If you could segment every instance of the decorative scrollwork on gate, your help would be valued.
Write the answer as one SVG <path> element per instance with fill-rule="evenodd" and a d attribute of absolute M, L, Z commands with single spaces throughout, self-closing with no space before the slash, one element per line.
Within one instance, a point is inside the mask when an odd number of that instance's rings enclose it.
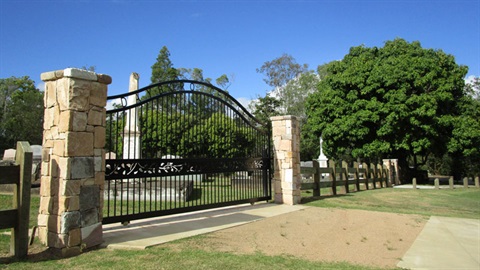
<path fill-rule="evenodd" d="M 246 159 L 208 159 L 196 160 L 182 159 L 164 160 L 160 159 L 142 160 L 128 159 L 108 160 L 106 162 L 106 171 L 105 173 L 106 179 L 116 179 L 138 177 L 149 177 L 175 175 L 182 175 L 206 173 L 227 172 L 261 170 L 264 163 L 262 159 L 244 158 Z"/>

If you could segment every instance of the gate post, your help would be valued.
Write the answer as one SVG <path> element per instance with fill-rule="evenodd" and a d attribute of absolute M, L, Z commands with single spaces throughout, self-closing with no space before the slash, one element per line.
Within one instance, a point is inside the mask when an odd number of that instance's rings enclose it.
<path fill-rule="evenodd" d="M 274 185 L 275 195 L 274 199 L 276 203 L 281 203 L 290 205 L 294 205 L 300 203 L 301 197 L 301 185 L 300 162 L 300 132 L 297 118 L 294 116 L 277 116 L 270 118 L 272 122 L 272 134 L 275 158 L 274 169 Z"/>
<path fill-rule="evenodd" d="M 42 243 L 49 247 L 59 250 L 64 257 L 79 254 L 84 249 L 103 243 L 102 232 L 103 191 L 105 178 L 105 137 L 107 85 L 111 83 L 111 77 L 83 70 L 68 68 L 68 69 L 42 73 L 40 78 L 45 81 L 43 146 L 41 174 L 40 205 L 38 218 L 39 236 Z"/>

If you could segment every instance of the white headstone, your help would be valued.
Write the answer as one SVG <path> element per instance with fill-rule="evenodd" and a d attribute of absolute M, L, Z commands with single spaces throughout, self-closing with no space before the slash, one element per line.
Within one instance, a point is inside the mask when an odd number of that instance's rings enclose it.
<path fill-rule="evenodd" d="M 7 149 L 4 151 L 3 160 L 15 160 L 15 158 L 16 150 L 14 149 Z"/>
<path fill-rule="evenodd" d="M 41 160 L 42 154 L 42 146 L 40 145 L 31 145 L 31 148 L 33 156 L 33 160 Z"/>
<path fill-rule="evenodd" d="M 116 159 L 116 153 L 112 152 L 109 152 L 105 153 L 105 159 Z"/>

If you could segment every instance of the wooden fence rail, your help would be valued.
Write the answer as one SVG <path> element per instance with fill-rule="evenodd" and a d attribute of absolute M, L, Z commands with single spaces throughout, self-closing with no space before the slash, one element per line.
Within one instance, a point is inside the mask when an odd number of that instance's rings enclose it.
<path fill-rule="evenodd" d="M 8 166 L 0 166 L 0 185 L 11 184 L 15 184 L 16 186 L 13 193 L 13 209 L 3 210 L 0 211 L 0 229 L 5 229 L 12 228 L 10 246 L 10 253 L 16 257 L 21 258 L 26 257 L 28 253 L 28 247 L 29 239 L 28 234 L 29 224 L 31 184 L 32 164 L 33 155 L 28 142 L 17 142 L 17 146 L 15 164 Z"/>
<path fill-rule="evenodd" d="M 320 167 L 317 160 L 312 161 L 313 166 L 301 166 L 301 175 L 306 176 L 311 175 L 312 182 L 302 180 L 301 190 L 306 190 L 313 189 L 313 196 L 321 196 L 320 191 L 321 188 L 331 188 L 331 194 L 337 195 L 337 187 L 341 187 L 344 193 L 348 193 L 352 191 L 359 191 L 362 187 L 367 190 L 391 186 L 391 183 L 388 178 L 389 174 L 388 168 L 384 165 L 371 163 L 371 164 L 364 163 L 360 164 L 356 162 L 354 163 L 353 167 L 349 167 L 347 162 L 337 163 L 333 161 L 329 161 L 328 167 Z M 351 185 L 354 186 L 353 190 L 350 189 Z M 321 176 L 328 176 L 324 178 Z"/>

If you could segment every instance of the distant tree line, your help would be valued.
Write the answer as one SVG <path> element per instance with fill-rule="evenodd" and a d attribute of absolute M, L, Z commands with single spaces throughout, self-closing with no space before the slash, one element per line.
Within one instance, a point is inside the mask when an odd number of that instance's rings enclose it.
<path fill-rule="evenodd" d="M 27 76 L 22 77 L 13 77 L 0 79 L 0 156 L 3 156 L 4 149 L 15 148 L 17 141 L 28 141 L 32 144 L 42 144 L 43 130 L 43 116 L 44 112 L 43 101 L 43 93 L 35 87 L 35 82 Z"/>

